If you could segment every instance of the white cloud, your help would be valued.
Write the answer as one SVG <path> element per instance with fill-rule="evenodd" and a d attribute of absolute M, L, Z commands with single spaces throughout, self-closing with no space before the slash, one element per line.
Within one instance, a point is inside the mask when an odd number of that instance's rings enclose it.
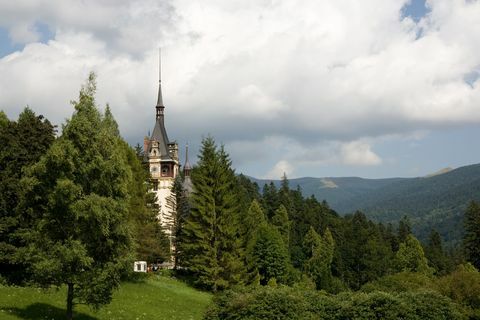
<path fill-rule="evenodd" d="M 303 1 L 301 6 L 290 0 L 234 1 L 207 0 L 198 2 L 184 0 L 100 1 L 21 0 L 0 2 L 0 26 L 8 29 L 13 41 L 28 43 L 23 50 L 0 59 L 0 105 L 13 118 L 26 103 L 58 124 L 72 113 L 67 103 L 76 97 L 79 87 L 91 69 L 99 74 L 99 104 L 110 103 L 123 133 L 131 142 L 139 141 L 153 124 L 157 70 L 157 47 L 163 46 L 163 86 L 170 137 L 186 142 L 209 132 L 232 149 L 232 158 L 238 163 L 245 163 L 256 157 L 271 158 L 271 164 L 281 159 L 298 167 L 303 163 L 359 165 L 380 165 L 381 157 L 374 152 L 375 142 L 393 136 L 412 136 L 419 132 L 480 122 L 480 82 L 464 83 L 465 76 L 480 69 L 480 1 L 428 0 L 431 12 L 416 24 L 409 18 L 401 19 L 401 9 L 408 0 L 368 0 Z M 47 25 L 55 37 L 45 44 L 35 43 L 39 38 L 36 23 Z M 249 154 L 238 146 L 257 151 Z"/>
<path fill-rule="evenodd" d="M 281 178 L 284 174 L 288 177 L 292 176 L 294 172 L 294 168 L 293 167 L 288 161 L 284 160 L 280 160 L 280 161 L 276 163 L 272 169 L 263 177 L 261 178 L 266 179 L 275 179 L 277 180 Z"/>
<path fill-rule="evenodd" d="M 341 159 L 344 163 L 348 165 L 362 166 L 379 165 L 382 161 L 379 156 L 374 153 L 371 149 L 370 145 L 364 142 L 358 141 L 354 141 L 342 145 L 341 150 Z"/>

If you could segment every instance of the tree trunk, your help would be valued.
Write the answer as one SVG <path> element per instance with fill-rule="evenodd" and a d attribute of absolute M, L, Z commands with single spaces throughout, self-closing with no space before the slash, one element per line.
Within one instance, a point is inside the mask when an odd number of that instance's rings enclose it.
<path fill-rule="evenodd" d="M 67 312 L 66 317 L 67 315 L 67 320 L 72 320 L 73 318 L 73 303 L 74 287 L 73 283 L 68 283 L 67 300 Z"/>

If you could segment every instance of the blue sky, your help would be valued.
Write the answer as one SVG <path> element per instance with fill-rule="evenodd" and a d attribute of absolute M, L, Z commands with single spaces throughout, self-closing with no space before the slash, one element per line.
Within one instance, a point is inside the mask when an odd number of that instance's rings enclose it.
<path fill-rule="evenodd" d="M 258 177 L 279 178 L 285 170 L 289 177 L 316 176 L 408 177 L 425 175 L 446 167 L 456 167 L 480 162 L 480 153 L 476 140 L 480 133 L 480 64 L 478 40 L 480 36 L 480 2 L 474 1 L 440 0 L 367 0 L 360 5 L 356 0 L 322 1 L 306 0 L 301 8 L 288 1 L 220 2 L 211 0 L 195 3 L 183 0 L 137 1 L 120 0 L 114 4 L 89 1 L 43 1 L 0 5 L 0 107 L 13 119 L 26 104 L 59 125 L 73 112 L 68 102 L 75 98 L 81 84 L 92 69 L 98 76 L 98 104 L 102 108 L 108 101 L 119 123 L 122 134 L 132 145 L 142 141 L 145 134 L 153 128 L 155 99 L 157 87 L 158 47 L 162 47 L 163 89 L 169 135 L 183 147 L 188 141 L 193 154 L 198 151 L 201 137 L 210 134 L 220 143 L 224 143 L 238 172 Z"/>

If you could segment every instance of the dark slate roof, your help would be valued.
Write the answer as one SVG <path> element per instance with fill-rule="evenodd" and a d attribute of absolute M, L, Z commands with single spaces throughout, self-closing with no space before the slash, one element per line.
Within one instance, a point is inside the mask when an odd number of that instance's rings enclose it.
<path fill-rule="evenodd" d="M 170 159 L 170 155 L 168 149 L 169 140 L 167 134 L 164 124 L 163 117 L 159 117 L 156 121 L 152 135 L 150 140 L 154 140 L 159 142 L 159 150 L 161 155 L 161 159 Z"/>

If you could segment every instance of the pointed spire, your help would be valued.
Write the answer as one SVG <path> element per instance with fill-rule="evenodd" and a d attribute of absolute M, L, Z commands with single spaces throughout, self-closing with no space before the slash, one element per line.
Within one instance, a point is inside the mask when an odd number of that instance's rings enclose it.
<path fill-rule="evenodd" d="M 184 176 L 186 177 L 190 176 L 191 166 L 188 159 L 188 142 L 186 145 L 186 152 L 184 168 Z"/>
<path fill-rule="evenodd" d="M 164 110 L 165 106 L 164 108 L 162 93 L 161 82 L 161 50 L 159 47 L 159 85 L 157 102 L 156 107 L 156 117 L 157 119 L 162 118 L 163 121 Z"/>

